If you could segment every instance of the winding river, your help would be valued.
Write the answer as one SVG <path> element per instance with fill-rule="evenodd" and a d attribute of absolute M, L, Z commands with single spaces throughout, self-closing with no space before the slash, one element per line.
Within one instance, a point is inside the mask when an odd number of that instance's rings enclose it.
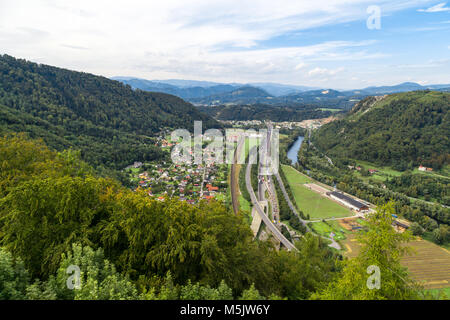
<path fill-rule="evenodd" d="M 287 157 L 291 160 L 292 164 L 296 164 L 298 160 L 298 153 L 300 149 L 302 143 L 304 139 L 304 137 L 303 136 L 299 136 L 297 139 L 289 149 L 287 153 Z"/>

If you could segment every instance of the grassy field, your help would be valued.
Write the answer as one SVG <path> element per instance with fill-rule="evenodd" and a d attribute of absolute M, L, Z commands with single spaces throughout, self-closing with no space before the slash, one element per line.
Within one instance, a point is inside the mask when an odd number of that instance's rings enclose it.
<path fill-rule="evenodd" d="M 378 171 L 378 172 L 366 177 L 364 177 L 357 171 L 355 171 L 357 176 L 365 180 L 374 179 L 372 180 L 384 181 L 391 176 L 401 176 L 402 172 L 394 170 L 392 168 L 385 166 L 379 166 L 369 162 L 360 160 L 355 160 L 357 165 L 357 166 L 361 166 L 365 168 L 366 169 L 374 169 Z"/>
<path fill-rule="evenodd" d="M 310 214 L 310 220 L 337 217 L 343 217 L 352 216 L 352 212 L 348 209 L 314 191 L 310 190 L 303 185 L 306 183 L 310 183 L 311 179 L 305 176 L 288 166 L 283 166 L 282 168 L 285 174 L 299 209 L 303 211 L 306 214 Z"/>
<path fill-rule="evenodd" d="M 425 289 L 429 289 L 448 288 L 450 285 L 450 251 L 447 250 L 426 240 L 418 239 L 408 243 L 408 247 L 412 248 L 414 252 L 410 255 L 404 256 L 401 260 L 402 265 L 408 268 L 410 274 L 413 279 L 421 283 Z M 360 249 L 360 245 L 355 239 L 355 234 L 351 234 L 344 243 L 344 246 L 347 250 L 346 255 L 351 258 L 357 255 Z"/>
<path fill-rule="evenodd" d="M 342 109 L 332 108 L 319 108 L 319 110 L 324 111 L 337 112 L 342 111 Z"/>
<path fill-rule="evenodd" d="M 357 165 L 364 167 L 366 169 L 375 169 L 379 171 L 379 172 L 369 176 L 363 177 L 360 173 L 356 171 L 356 174 L 361 178 L 365 180 L 374 179 L 372 180 L 384 181 L 390 176 L 400 176 L 404 173 L 393 169 L 387 166 L 379 166 L 369 162 L 360 160 L 355 160 Z M 438 177 L 445 178 L 450 178 L 450 166 L 447 165 L 439 171 L 435 172 L 428 172 L 419 171 L 418 168 L 414 168 L 412 171 L 413 174 L 420 174 Z"/>
<path fill-rule="evenodd" d="M 241 195 L 239 195 L 239 198 L 238 198 L 240 206 L 240 209 L 244 211 L 251 212 L 251 207 L 249 202 Z"/>
<path fill-rule="evenodd" d="M 337 221 L 328 221 L 326 222 L 315 222 L 310 224 L 311 228 L 318 234 L 322 235 L 329 238 L 332 231 L 335 235 L 334 239 L 338 241 L 345 240 L 346 238 L 346 234 L 350 232 L 341 227 Z"/>
<path fill-rule="evenodd" d="M 296 170 L 290 166 L 284 165 L 282 165 L 282 169 L 284 173 L 290 184 L 292 183 L 295 184 L 301 184 L 310 183 L 313 181 L 308 177 L 300 173 Z"/>

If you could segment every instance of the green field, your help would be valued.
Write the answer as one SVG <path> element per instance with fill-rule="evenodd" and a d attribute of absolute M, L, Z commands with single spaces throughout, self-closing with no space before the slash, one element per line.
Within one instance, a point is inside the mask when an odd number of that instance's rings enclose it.
<path fill-rule="evenodd" d="M 337 112 L 342 111 L 342 109 L 332 108 L 319 108 L 318 110 L 324 111 Z"/>
<path fill-rule="evenodd" d="M 365 180 L 371 179 L 380 181 L 384 181 L 390 176 L 400 176 L 404 173 L 393 169 L 387 166 L 379 166 L 369 162 L 360 160 L 355 160 L 357 165 L 364 167 L 366 169 L 375 169 L 379 171 L 379 172 L 369 176 L 363 177 L 360 173 L 356 171 L 356 174 L 360 177 Z M 438 177 L 445 178 L 449 178 L 450 172 L 450 166 L 446 166 L 437 172 L 427 172 L 419 171 L 417 167 L 412 170 L 412 174 L 420 174 Z"/>
<path fill-rule="evenodd" d="M 347 239 L 345 233 L 349 233 L 350 232 L 341 227 L 337 221 L 328 221 L 326 222 L 320 222 L 310 223 L 311 228 L 316 232 L 316 233 L 329 238 L 332 231 L 335 234 L 334 239 L 338 241 Z"/>
<path fill-rule="evenodd" d="M 342 217 L 353 216 L 350 210 L 327 198 L 314 191 L 308 189 L 304 184 L 312 182 L 311 179 L 305 176 L 288 166 L 283 166 L 282 168 L 285 174 L 293 194 L 298 207 L 301 210 L 306 214 L 310 214 L 310 220 L 337 217 Z"/>
<path fill-rule="evenodd" d="M 300 173 L 295 169 L 290 166 L 284 165 L 282 165 L 282 169 L 284 173 L 290 184 L 301 184 L 310 183 L 313 181 L 308 177 Z"/>
<path fill-rule="evenodd" d="M 241 195 L 238 196 L 240 210 L 248 212 L 251 212 L 251 206 L 249 202 Z"/>
<path fill-rule="evenodd" d="M 383 174 L 393 176 L 399 176 L 403 173 L 402 172 L 395 170 L 387 166 L 382 166 L 376 165 L 372 163 L 365 161 L 360 160 L 356 160 L 356 164 L 360 166 L 362 166 L 366 169 L 374 169 L 378 170 L 380 174 Z M 378 174 L 374 174 L 372 177 L 376 175 Z"/>

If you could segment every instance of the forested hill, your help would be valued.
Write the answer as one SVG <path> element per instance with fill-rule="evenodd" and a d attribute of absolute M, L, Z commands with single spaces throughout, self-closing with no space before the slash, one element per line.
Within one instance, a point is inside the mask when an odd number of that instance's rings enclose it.
<path fill-rule="evenodd" d="M 161 93 L 151 93 L 133 89 L 119 82 L 102 77 L 80 72 L 76 72 L 50 66 L 38 64 L 3 55 L 0 58 L 0 134 L 11 132 L 27 132 L 32 138 L 41 137 L 51 147 L 57 150 L 61 150 L 71 147 L 81 150 L 83 158 L 95 166 L 103 166 L 113 168 L 121 168 L 137 160 L 149 160 L 160 156 L 160 150 L 154 146 L 153 135 L 163 127 L 192 129 L 194 120 L 203 120 L 203 127 L 221 127 L 216 121 L 199 111 L 190 104 L 177 97 Z"/>
<path fill-rule="evenodd" d="M 411 163 L 417 165 L 421 164 L 439 169 L 444 163 L 449 163 L 450 154 L 450 112 L 450 93 L 430 91 L 417 91 L 384 96 L 367 98 L 356 105 L 345 119 L 324 125 L 315 133 L 313 138 L 316 146 L 330 156 L 340 158 L 350 158 L 368 161 L 382 165 L 390 165 L 402 170 Z"/>
<path fill-rule="evenodd" d="M 277 122 L 288 121 L 297 121 L 299 122 L 308 119 L 312 119 L 325 118 L 331 116 L 332 112 L 322 110 L 315 105 L 303 105 L 299 104 L 283 105 L 276 106 L 264 104 L 255 104 L 251 105 L 232 105 L 210 106 L 198 106 L 199 110 L 219 120 L 235 120 L 239 121 L 246 120 L 269 120 Z"/>

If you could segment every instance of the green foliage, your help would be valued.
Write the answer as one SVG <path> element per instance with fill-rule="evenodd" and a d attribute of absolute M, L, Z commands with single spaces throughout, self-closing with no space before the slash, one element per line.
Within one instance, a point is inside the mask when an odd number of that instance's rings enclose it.
<path fill-rule="evenodd" d="M 450 242 L 450 227 L 446 225 L 442 224 L 440 226 L 433 231 L 433 240 L 438 244 L 442 244 Z"/>
<path fill-rule="evenodd" d="M 379 208 L 376 213 L 369 215 L 367 219 L 368 231 L 359 233 L 358 240 L 362 247 L 360 253 L 356 258 L 343 261 L 343 269 L 341 274 L 333 281 L 320 293 L 314 295 L 313 297 L 319 299 L 348 300 L 382 300 L 387 299 L 392 300 L 415 299 L 420 298 L 420 288 L 415 282 L 411 280 L 405 268 L 400 265 L 400 258 L 409 251 L 403 244 L 407 242 L 412 238 L 409 232 L 401 233 L 397 233 L 392 227 L 392 214 L 394 214 L 393 204 L 390 203 Z M 379 267 L 380 271 L 380 288 L 369 289 L 367 284 L 370 274 L 367 273 L 367 268 L 372 265 Z"/>
<path fill-rule="evenodd" d="M 50 151 L 39 142 L 29 141 L 19 136 L 0 138 L 0 162 L 5 169 L 2 173 L 0 182 L 3 194 L 0 200 L 0 242 L 16 259 L 3 256 L 6 283 L 14 282 L 9 284 L 6 298 L 51 299 L 229 299 L 233 297 L 253 298 L 266 297 L 274 298 L 306 299 L 316 290 L 327 284 L 338 270 L 336 266 L 336 256 L 319 239 L 309 235 L 297 242 L 298 252 L 276 251 L 270 242 L 256 241 L 242 217 L 233 215 L 223 204 L 212 201 L 192 205 L 172 199 L 161 202 L 153 200 L 143 192 L 133 192 L 114 181 L 96 177 L 88 166 L 76 160 L 77 154 L 69 152 L 61 154 Z M 78 265 L 82 273 L 80 290 L 67 290 L 68 265 Z M 30 286 L 25 278 L 26 268 L 34 281 Z M 11 268 L 21 271 L 11 273 Z"/>
<path fill-rule="evenodd" d="M 21 259 L 14 259 L 11 253 L 4 249 L 0 247 L 0 300 L 16 300 L 25 298 L 25 289 L 28 284 L 29 280 L 29 275 Z"/>
<path fill-rule="evenodd" d="M 27 299 L 64 299 L 87 300 L 111 300 L 138 299 L 139 297 L 137 290 L 134 284 L 128 279 L 117 272 L 115 266 L 105 259 L 104 254 L 102 249 L 94 250 L 87 246 L 82 246 L 78 244 L 73 244 L 71 250 L 63 255 L 60 266 L 55 276 L 52 275 L 45 283 L 38 281 L 27 289 Z M 71 281 L 67 272 L 69 266 L 75 266 L 79 267 L 81 272 L 80 279 L 80 288 L 69 289 L 66 282 Z"/>
<path fill-rule="evenodd" d="M 300 156 L 303 167 L 299 169 L 304 172 L 308 168 L 308 174 L 313 178 L 323 183 L 330 185 L 336 185 L 338 189 L 374 204 L 382 205 L 392 200 L 395 201 L 395 211 L 401 216 L 411 221 L 416 222 L 423 228 L 428 231 L 433 231 L 441 224 L 449 225 L 450 221 L 450 208 L 437 204 L 430 203 L 419 200 L 413 200 L 409 198 L 404 194 L 396 192 L 384 187 L 381 183 L 373 183 L 369 184 L 351 173 L 347 167 L 347 163 L 334 160 L 336 166 L 330 166 L 325 157 L 319 157 L 319 152 L 315 149 L 307 144 L 303 144 L 300 151 Z"/>
<path fill-rule="evenodd" d="M 101 193 L 108 185 L 112 185 L 111 181 L 87 176 L 86 178 L 65 176 L 57 178 L 35 179 L 23 183 L 10 192 L 7 196 L 0 200 L 0 212 L 2 228 L 0 243 L 14 253 L 22 257 L 25 263 L 34 276 L 45 275 L 54 272 L 59 265 L 61 254 L 70 248 L 70 244 L 75 241 L 79 241 L 84 244 L 90 244 L 96 237 L 97 230 L 96 226 L 99 220 L 107 215 L 104 204 L 100 201 Z"/>
<path fill-rule="evenodd" d="M 235 104 L 227 106 L 215 106 L 199 107 L 199 110 L 211 116 L 220 120 L 234 120 L 238 121 L 249 120 L 268 120 L 277 122 L 288 121 L 300 121 L 308 119 L 326 118 L 333 113 L 329 111 L 323 111 L 317 108 L 317 105 L 301 105 L 293 103 L 289 103 L 289 106 L 284 105 L 271 105 L 263 104 L 243 105 Z"/>
<path fill-rule="evenodd" d="M 302 240 L 295 243 L 298 250 L 296 253 L 280 252 L 280 256 L 278 268 L 280 272 L 277 279 L 283 288 L 279 295 L 294 300 L 301 299 L 307 299 L 315 292 L 326 285 L 331 281 L 338 270 L 338 266 L 337 262 L 341 257 L 332 252 L 322 240 L 322 239 L 307 232 Z"/>
<path fill-rule="evenodd" d="M 407 195 L 411 197 L 424 199 L 428 201 L 433 200 L 445 205 L 450 205 L 450 178 L 442 178 L 435 176 L 429 176 L 422 174 L 412 174 L 408 172 L 398 177 L 394 177 L 386 181 L 386 186 L 390 189 Z"/>
<path fill-rule="evenodd" d="M 130 86 L 102 77 L 29 62 L 8 56 L 3 54 L 0 58 L 0 134 L 15 132 L 27 132 L 31 138 L 41 137 L 51 148 L 62 151 L 72 146 L 82 151 L 82 158 L 95 167 L 102 166 L 115 169 L 121 169 L 137 160 L 153 160 L 163 157 L 164 153 L 155 145 L 155 140 L 151 137 L 165 127 L 192 129 L 194 120 L 202 120 L 204 127 L 221 127 L 218 123 L 200 112 L 193 106 L 176 97 L 166 94 L 145 92 L 140 90 L 132 90 Z"/>
<path fill-rule="evenodd" d="M 224 281 L 222 281 L 217 289 L 212 288 L 208 286 L 201 286 L 199 283 L 193 284 L 189 281 L 186 285 L 181 288 L 180 293 L 180 300 L 233 300 L 232 290 L 226 285 Z"/>
<path fill-rule="evenodd" d="M 328 155 L 333 158 L 366 160 L 381 165 L 391 165 L 404 170 L 411 161 L 416 165 L 422 164 L 437 169 L 450 162 L 450 142 L 449 138 L 450 126 L 450 93 L 439 92 L 419 91 L 391 95 L 377 102 L 372 98 L 368 98 L 371 102 L 364 100 L 354 108 L 348 117 L 342 120 L 332 122 L 321 127 L 314 136 L 314 142 L 320 150 L 326 150 Z"/>
<path fill-rule="evenodd" d="M 264 300 L 264 297 L 260 295 L 259 291 L 255 288 L 254 284 L 252 284 L 250 288 L 243 291 L 243 292 L 239 299 L 242 300 Z"/>
<path fill-rule="evenodd" d="M 421 227 L 419 223 L 415 222 L 413 223 L 412 223 L 410 227 L 410 231 L 411 231 L 413 235 L 418 236 L 424 235 L 423 234 L 425 230 Z"/>

